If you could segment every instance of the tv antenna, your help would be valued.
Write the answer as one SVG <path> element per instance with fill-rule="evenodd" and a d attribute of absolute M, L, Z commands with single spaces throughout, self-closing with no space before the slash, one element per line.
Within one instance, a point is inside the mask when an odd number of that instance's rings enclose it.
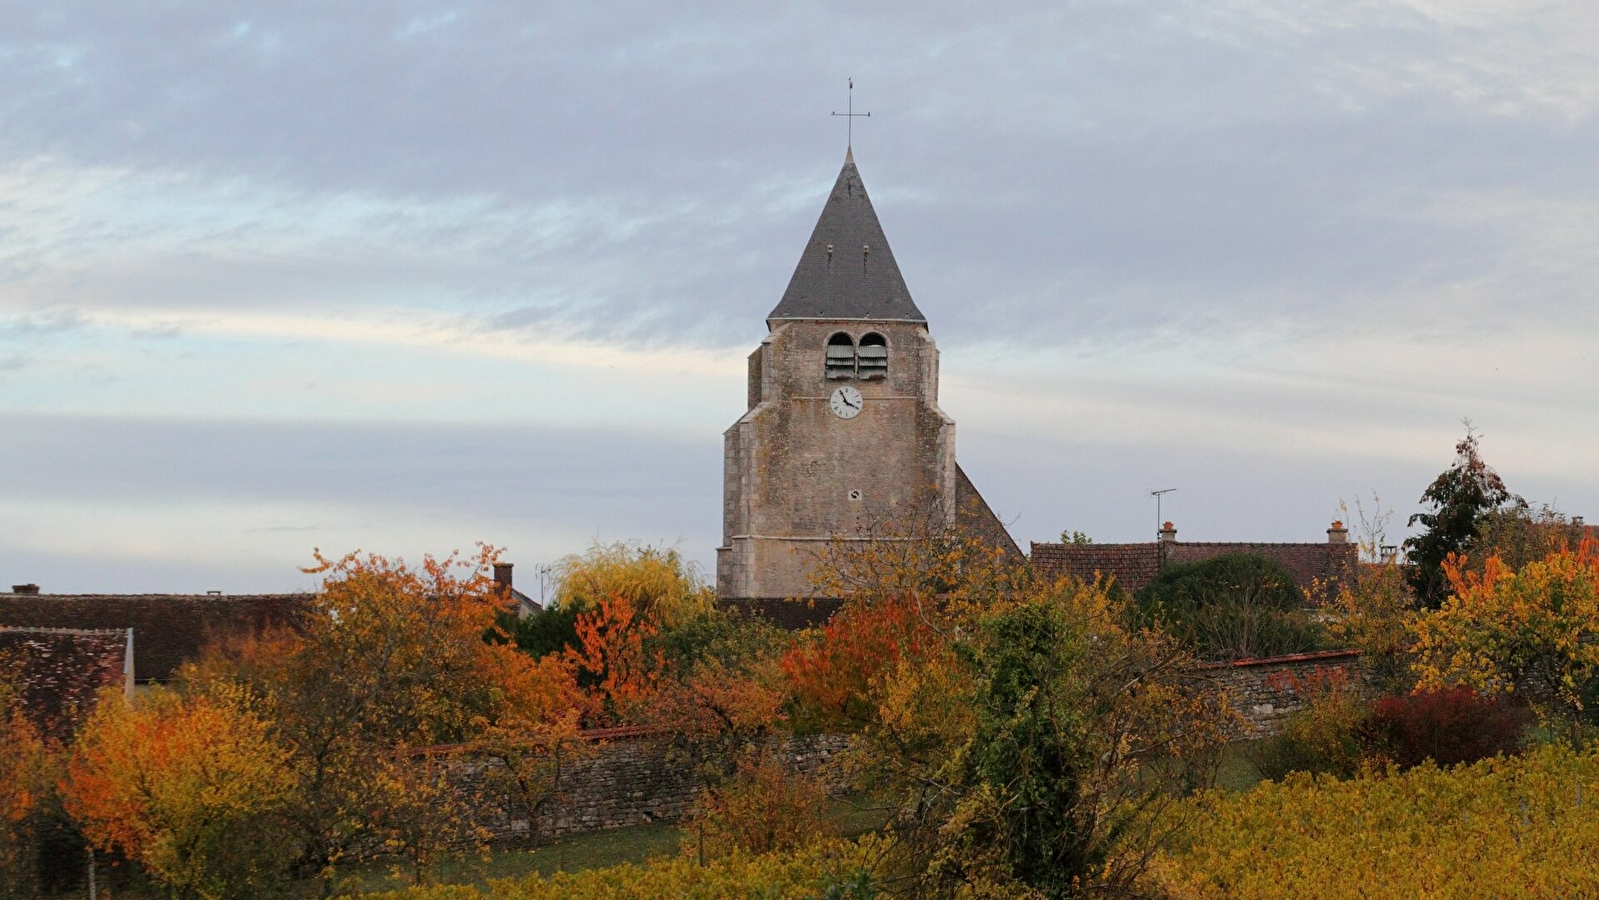
<path fill-rule="evenodd" d="M 849 98 L 846 113 L 831 112 L 831 116 L 846 117 L 847 125 L 847 148 L 852 148 L 852 129 L 854 117 L 871 117 L 871 111 L 859 114 L 853 113 L 853 80 L 851 76 L 848 80 Z"/>
<path fill-rule="evenodd" d="M 1160 533 L 1163 526 L 1163 521 L 1161 513 L 1161 503 L 1163 495 L 1176 491 L 1176 488 L 1170 488 L 1151 491 L 1150 494 L 1157 500 L 1157 539 L 1159 539 Z"/>

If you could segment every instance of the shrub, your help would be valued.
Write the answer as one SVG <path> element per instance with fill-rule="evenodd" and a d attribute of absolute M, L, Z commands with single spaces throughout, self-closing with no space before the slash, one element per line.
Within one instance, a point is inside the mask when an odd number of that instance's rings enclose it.
<path fill-rule="evenodd" d="M 1176 900 L 1282 900 L 1313 897 L 1324 900 L 1402 900 L 1409 897 L 1448 900 L 1599 897 L 1599 817 L 1599 755 L 1554 744 L 1522 757 L 1492 759 L 1446 771 L 1427 763 L 1403 773 L 1338 781 L 1327 777 L 1297 776 L 1241 793 L 1211 792 L 1190 802 L 1197 811 L 1179 848 L 1153 865 L 1146 892 Z"/>
<path fill-rule="evenodd" d="M 1485 696 L 1465 687 L 1419 692 L 1405 696 L 1382 698 L 1375 702 L 1365 728 L 1374 748 L 1403 769 L 1413 767 L 1430 758 L 1441 767 L 1473 762 L 1497 755 L 1514 753 L 1522 747 L 1531 713 L 1501 698 Z"/>
<path fill-rule="evenodd" d="M 1256 554 L 1229 554 L 1195 563 L 1171 565 L 1137 593 L 1139 612 L 1144 623 L 1155 624 L 1188 643 L 1205 659 L 1236 659 L 1274 656 L 1313 650 L 1322 647 L 1322 629 L 1306 611 L 1304 599 L 1287 570 L 1274 561 Z"/>
<path fill-rule="evenodd" d="M 766 753 L 741 761 L 734 777 L 722 785 L 702 791 L 699 803 L 700 812 L 683 829 L 684 851 L 700 858 L 718 858 L 737 852 L 750 853 L 790 852 L 818 840 L 836 836 L 839 828 L 827 815 L 827 792 L 818 779 L 790 771 L 781 761 Z"/>

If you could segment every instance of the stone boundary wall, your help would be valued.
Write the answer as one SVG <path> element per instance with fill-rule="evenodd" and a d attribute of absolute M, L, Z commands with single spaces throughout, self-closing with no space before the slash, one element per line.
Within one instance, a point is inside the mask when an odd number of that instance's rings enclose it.
<path fill-rule="evenodd" d="M 598 739 L 589 734 L 563 745 L 563 758 L 553 793 L 531 809 L 508 785 L 504 761 L 479 755 L 453 755 L 444 747 L 438 755 L 455 790 L 475 812 L 472 824 L 487 831 L 494 843 L 530 845 L 568 834 L 680 820 L 691 813 L 703 785 L 694 765 L 670 732 L 642 729 L 614 729 Z M 842 786 L 841 754 L 850 739 L 842 734 L 777 739 L 774 749 L 793 771 L 818 776 L 831 785 Z M 553 754 L 545 763 L 554 766 Z"/>
<path fill-rule="evenodd" d="M 1319 673 L 1342 672 L 1357 690 L 1367 690 L 1370 681 L 1357 650 L 1335 650 L 1278 657 L 1203 664 L 1200 669 L 1219 681 L 1228 694 L 1233 706 L 1245 719 L 1237 738 L 1262 738 L 1276 734 L 1280 729 L 1282 720 L 1304 706 L 1304 700 L 1292 689 L 1292 680 L 1315 677 Z"/>

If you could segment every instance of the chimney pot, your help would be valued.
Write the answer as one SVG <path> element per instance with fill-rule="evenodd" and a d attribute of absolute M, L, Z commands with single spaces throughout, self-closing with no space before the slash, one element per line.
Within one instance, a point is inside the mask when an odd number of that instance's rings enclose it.
<path fill-rule="evenodd" d="M 22 595 L 36 595 L 40 594 L 40 588 L 38 584 L 20 584 L 12 586 L 12 593 Z"/>

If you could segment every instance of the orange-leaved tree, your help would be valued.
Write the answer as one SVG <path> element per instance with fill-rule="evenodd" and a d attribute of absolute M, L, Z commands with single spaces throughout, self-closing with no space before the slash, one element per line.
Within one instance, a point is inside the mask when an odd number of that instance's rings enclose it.
<path fill-rule="evenodd" d="M 922 614 L 922 608 L 913 596 L 889 596 L 870 602 L 851 603 L 834 615 L 819 633 L 803 637 L 781 659 L 781 669 L 790 681 L 799 715 L 806 724 L 820 725 L 863 724 L 876 713 L 872 688 L 881 671 L 896 669 L 902 660 L 921 661 L 943 638 Z"/>
<path fill-rule="evenodd" d="M 474 556 L 426 557 L 419 567 L 376 555 L 316 556 L 324 585 L 295 629 L 233 645 L 184 672 L 185 689 L 201 695 L 242 683 L 260 694 L 275 738 L 289 749 L 299 797 L 291 817 L 302 848 L 301 869 L 322 874 L 331 890 L 337 865 L 360 840 L 388 842 L 398 850 L 430 854 L 441 842 L 473 837 L 475 831 L 431 817 L 407 820 L 405 810 L 417 810 L 411 785 L 428 783 L 426 772 L 403 769 L 431 765 L 413 750 L 440 744 L 465 744 L 505 758 L 515 787 L 534 800 L 548 791 L 540 760 L 547 749 L 573 733 L 588 701 L 577 687 L 572 667 L 560 658 L 532 660 L 512 646 L 495 623 L 506 602 L 489 576 L 498 551 L 483 545 Z M 431 822 L 450 833 L 433 836 L 415 831 Z"/>
<path fill-rule="evenodd" d="M 1437 610 L 1421 616 L 1416 623 L 1416 670 L 1421 688 L 1434 689 L 1460 683 L 1485 693 L 1510 693 L 1524 696 L 1546 722 L 1560 726 L 1574 739 L 1584 726 L 1595 687 L 1599 685 L 1599 544 L 1589 538 L 1574 550 L 1565 547 L 1513 571 L 1495 555 L 1485 560 L 1480 573 L 1467 570 L 1464 557 L 1451 557 L 1444 565 L 1452 593 Z"/>
<path fill-rule="evenodd" d="M 290 749 L 272 737 L 272 726 L 258 713 L 256 698 L 244 689 L 232 688 L 190 698 L 157 688 L 132 708 L 110 694 L 99 703 L 74 745 L 60 789 L 66 809 L 96 846 L 119 851 L 142 864 L 179 898 L 232 898 L 258 895 L 276 884 L 296 850 L 285 820 L 297 794 Z"/>
<path fill-rule="evenodd" d="M 660 631 L 655 624 L 638 616 L 632 601 L 620 594 L 596 599 L 594 607 L 578 615 L 575 622 L 577 645 L 566 649 L 565 658 L 577 673 L 580 682 L 592 691 L 609 722 L 623 717 L 653 695 L 664 663 L 662 653 L 648 644 Z"/>

